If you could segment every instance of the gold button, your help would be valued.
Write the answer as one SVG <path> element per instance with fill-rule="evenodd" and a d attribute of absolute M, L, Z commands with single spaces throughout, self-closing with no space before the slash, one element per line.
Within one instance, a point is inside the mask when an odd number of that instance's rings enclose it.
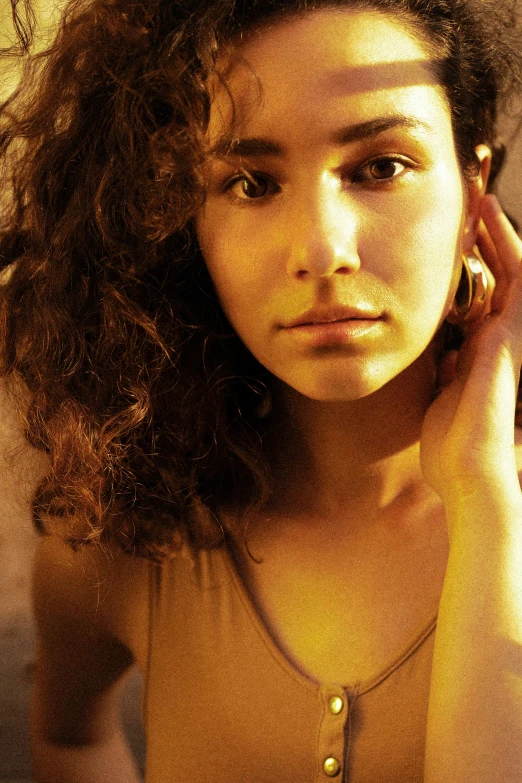
<path fill-rule="evenodd" d="M 323 764 L 323 768 L 326 775 L 330 777 L 336 777 L 340 773 L 341 769 L 341 764 L 338 759 L 332 757 L 328 757 Z"/>
<path fill-rule="evenodd" d="M 337 715 L 341 712 L 344 706 L 344 703 L 341 697 L 334 696 L 329 699 L 329 708 L 332 714 Z"/>

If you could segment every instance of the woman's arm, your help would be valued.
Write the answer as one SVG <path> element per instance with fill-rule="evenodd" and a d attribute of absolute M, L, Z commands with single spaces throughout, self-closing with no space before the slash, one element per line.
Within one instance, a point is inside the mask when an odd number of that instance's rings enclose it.
<path fill-rule="evenodd" d="M 522 779 L 522 504 L 517 496 L 510 499 L 504 492 L 496 498 L 491 492 L 471 498 L 449 511 L 454 532 L 438 616 L 430 694 L 426 752 L 425 783 L 520 783 Z"/>
<path fill-rule="evenodd" d="M 106 623 L 107 585 L 109 580 L 104 571 L 111 566 L 89 550 L 76 553 L 57 541 L 49 539 L 43 541 L 37 554 L 34 572 L 34 606 L 39 638 L 31 711 L 31 741 L 35 782 L 43 783 L 138 783 L 140 778 L 124 738 L 119 718 L 119 695 L 124 675 L 133 663 L 133 657 L 128 648 L 112 634 Z"/>
<path fill-rule="evenodd" d="M 517 462 L 521 452 L 514 439 L 515 403 L 522 359 L 522 244 L 493 198 L 486 197 L 478 240 L 479 248 L 497 280 L 490 318 L 473 326 L 459 354 L 454 377 L 431 406 L 424 423 L 420 449 L 424 475 L 443 500 L 450 539 L 450 552 L 441 599 L 436 633 L 427 729 L 425 783 L 522 783 L 522 501 Z"/>

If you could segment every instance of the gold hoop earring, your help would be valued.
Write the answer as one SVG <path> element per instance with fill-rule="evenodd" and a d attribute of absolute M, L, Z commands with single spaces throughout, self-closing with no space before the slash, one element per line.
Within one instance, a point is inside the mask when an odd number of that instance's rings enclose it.
<path fill-rule="evenodd" d="M 474 255 L 462 254 L 462 271 L 460 279 L 452 306 L 446 318 L 449 323 L 456 324 L 468 324 L 481 318 L 489 312 L 492 297 L 495 286 L 495 281 L 491 272 L 483 260 Z"/>

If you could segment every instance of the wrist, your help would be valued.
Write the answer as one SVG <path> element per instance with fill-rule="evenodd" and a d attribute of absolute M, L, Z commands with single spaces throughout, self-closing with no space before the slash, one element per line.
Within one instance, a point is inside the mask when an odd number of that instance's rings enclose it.
<path fill-rule="evenodd" d="M 465 504 L 485 502 L 490 503 L 517 502 L 521 496 L 521 487 L 518 472 L 515 450 L 511 449 L 495 454 L 495 459 L 484 459 L 482 454 L 478 459 L 476 455 L 460 461 L 459 468 L 451 471 L 452 475 L 446 476 L 441 485 L 442 497 L 445 506 L 459 506 L 463 501 Z"/>
<path fill-rule="evenodd" d="M 490 534 L 498 541 L 503 532 L 522 531 L 522 495 L 518 480 L 494 480 L 489 477 L 481 480 L 471 482 L 449 493 L 443 501 L 445 510 L 450 542 L 455 536 L 467 538 L 477 536 L 482 540 Z"/>

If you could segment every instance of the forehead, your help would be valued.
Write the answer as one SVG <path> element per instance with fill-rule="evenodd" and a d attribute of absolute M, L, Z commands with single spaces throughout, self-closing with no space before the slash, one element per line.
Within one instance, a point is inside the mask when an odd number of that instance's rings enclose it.
<path fill-rule="evenodd" d="M 393 15 L 370 11 L 356 12 L 345 9 L 329 9 L 310 12 L 265 25 L 249 34 L 243 41 L 228 52 L 221 69 L 226 87 L 219 80 L 216 84 L 211 116 L 211 135 L 222 133 L 233 121 L 244 126 L 260 123 L 277 126 L 283 117 L 293 115 L 302 121 L 308 113 L 312 122 L 317 122 L 318 113 L 328 115 L 346 109 L 346 104 L 369 115 L 375 110 L 380 112 L 387 103 L 391 108 L 398 100 L 425 109 L 432 93 L 436 104 L 444 100 L 444 93 L 438 82 L 435 69 L 436 64 L 424 43 L 409 26 Z"/>

